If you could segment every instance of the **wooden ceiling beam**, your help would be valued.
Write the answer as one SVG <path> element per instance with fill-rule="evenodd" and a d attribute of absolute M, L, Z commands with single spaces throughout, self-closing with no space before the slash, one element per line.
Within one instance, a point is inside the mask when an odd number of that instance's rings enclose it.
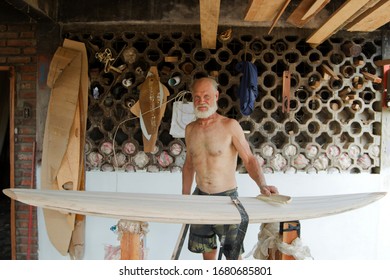
<path fill-rule="evenodd" d="M 217 34 L 219 18 L 220 8 L 220 0 L 215 0 L 211 1 L 207 0 L 199 0 L 200 10 L 200 18 L 201 38 L 202 48 L 215 49 L 216 47 Z"/>
<path fill-rule="evenodd" d="M 274 27 L 280 18 L 281 16 L 284 12 L 291 0 L 285 0 L 285 2 L 283 6 L 279 11 L 273 20 L 272 24 L 268 33 L 269 34 L 271 33 Z"/>
<path fill-rule="evenodd" d="M 323 9 L 330 1 L 331 0 L 303 0 L 298 6 L 291 14 L 288 18 L 286 22 L 293 24 L 293 25 L 301 28 Z"/>
<path fill-rule="evenodd" d="M 350 18 L 371 0 L 348 0 L 338 9 L 332 14 L 326 22 L 307 39 L 307 43 L 314 47 L 320 44 L 335 33 L 341 29 Z"/>
<path fill-rule="evenodd" d="M 387 23 L 390 22 L 390 1 L 386 0 L 383 0 L 378 2 L 372 7 L 368 9 L 357 17 L 350 23 L 346 27 L 347 30 L 351 32 L 357 31 L 364 32 L 370 32 L 375 30 Z"/>
<path fill-rule="evenodd" d="M 248 6 L 245 17 L 244 18 L 245 21 L 255 21 L 262 22 L 273 21 L 277 15 L 278 13 L 283 7 L 286 1 L 284 0 L 251 0 L 248 5 Z"/>
<path fill-rule="evenodd" d="M 310 7 L 302 17 L 302 20 L 307 20 L 305 19 L 310 18 L 326 5 L 331 0 L 316 0 Z"/>
<path fill-rule="evenodd" d="M 365 13 L 370 9 L 383 0 L 370 0 L 369 2 L 356 12 L 353 16 L 348 19 L 342 27 L 344 29 L 346 29 L 346 26 L 349 26 L 351 23 L 356 21 L 356 19 Z"/>
<path fill-rule="evenodd" d="M 41 23 L 55 23 L 57 20 L 57 12 L 58 6 L 56 2 L 50 1 L 40 1 L 37 3 L 35 3 L 39 1 L 16 0 L 4 0 L 9 4 L 16 9 L 25 14 L 34 20 Z"/>

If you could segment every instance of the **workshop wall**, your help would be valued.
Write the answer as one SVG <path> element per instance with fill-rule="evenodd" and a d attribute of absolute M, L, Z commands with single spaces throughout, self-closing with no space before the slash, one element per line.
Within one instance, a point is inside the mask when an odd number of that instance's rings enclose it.
<path fill-rule="evenodd" d="M 139 170 L 154 172 L 166 171 L 175 172 L 180 171 L 185 157 L 185 143 L 183 138 L 175 138 L 170 133 L 173 102 L 184 92 L 188 90 L 193 79 L 204 76 L 212 76 L 218 81 L 220 90 L 219 111 L 222 115 L 238 120 L 245 131 L 251 147 L 266 173 L 282 172 L 287 173 L 303 172 L 310 173 L 326 172 L 331 173 L 380 173 L 381 107 L 382 83 L 371 76 L 381 76 L 381 70 L 373 63 L 381 58 L 382 34 L 339 33 L 314 49 L 305 43 L 306 35 L 304 31 L 285 29 L 266 36 L 266 30 L 250 28 L 221 29 L 215 50 L 201 48 L 200 35 L 197 28 L 151 27 L 128 27 L 108 31 L 99 27 L 90 31 L 64 30 L 62 37 L 84 42 L 88 50 L 90 86 L 86 152 L 88 170 L 135 172 Z M 155 150 L 151 153 L 143 152 L 142 133 L 139 120 L 129 110 L 139 98 L 139 85 L 144 81 L 150 66 L 157 66 L 161 82 L 169 89 L 168 104 L 161 124 Z M 251 115 L 241 113 L 238 92 L 242 75 L 236 66 L 242 61 L 253 62 L 258 72 L 258 94 Z M 291 97 L 283 102 L 283 74 L 287 69 L 291 75 Z M 171 77 L 178 77 L 180 81 L 177 85 L 169 85 Z M 111 60 L 107 62 L 101 57 L 108 54 Z M 239 172 L 246 171 L 239 161 Z"/>

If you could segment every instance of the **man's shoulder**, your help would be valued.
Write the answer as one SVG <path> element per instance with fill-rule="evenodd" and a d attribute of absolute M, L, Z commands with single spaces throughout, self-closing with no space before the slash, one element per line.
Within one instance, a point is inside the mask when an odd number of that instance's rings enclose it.
<path fill-rule="evenodd" d="M 239 124 L 237 120 L 235 119 L 220 115 L 220 121 L 227 125 L 237 125 Z"/>
<path fill-rule="evenodd" d="M 193 128 L 196 122 L 196 121 L 197 120 L 193 121 L 187 124 L 185 128 L 185 130 L 190 132 Z"/>

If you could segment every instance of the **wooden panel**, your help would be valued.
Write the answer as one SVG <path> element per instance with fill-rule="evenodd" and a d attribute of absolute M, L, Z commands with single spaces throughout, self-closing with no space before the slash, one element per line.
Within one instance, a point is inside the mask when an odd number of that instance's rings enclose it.
<path fill-rule="evenodd" d="M 275 0 L 271 1 L 267 0 L 253 0 L 249 3 L 248 7 L 244 20 L 249 21 L 256 21 L 263 22 L 270 21 L 274 20 L 278 13 L 282 8 L 285 3 L 285 0 Z"/>
<path fill-rule="evenodd" d="M 347 26 L 347 30 L 352 32 L 357 31 L 368 32 L 373 31 L 387 23 L 390 22 L 390 1 L 386 0 L 382 0 L 373 7 L 370 8 L 363 13 Z"/>
<path fill-rule="evenodd" d="M 292 24 L 298 27 L 302 27 L 308 22 L 326 6 L 330 1 L 331 0 L 303 0 L 289 17 L 288 16 L 287 22 Z"/>
<path fill-rule="evenodd" d="M 346 21 L 350 18 L 357 12 L 365 5 L 371 0 L 349 0 L 344 3 L 338 10 L 334 12 L 328 20 L 316 31 L 308 38 L 307 42 L 314 47 L 320 44 L 340 29 L 342 28 Z"/>
<path fill-rule="evenodd" d="M 200 18 L 201 36 L 202 48 L 215 49 L 216 47 L 217 32 L 218 26 L 220 7 L 220 0 L 211 1 L 207 0 L 199 0 L 200 8 Z"/>

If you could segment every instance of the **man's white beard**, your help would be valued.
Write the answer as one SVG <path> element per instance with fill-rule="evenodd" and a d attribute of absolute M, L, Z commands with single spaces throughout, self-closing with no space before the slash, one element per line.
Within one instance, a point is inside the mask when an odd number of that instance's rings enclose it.
<path fill-rule="evenodd" d="M 204 119 L 209 117 L 214 114 L 217 110 L 218 109 L 217 102 L 214 102 L 214 104 L 210 106 L 206 104 L 198 106 L 201 107 L 206 107 L 208 108 L 207 111 L 200 111 L 199 112 L 198 107 L 193 108 L 195 109 L 194 111 L 196 118 Z"/>

